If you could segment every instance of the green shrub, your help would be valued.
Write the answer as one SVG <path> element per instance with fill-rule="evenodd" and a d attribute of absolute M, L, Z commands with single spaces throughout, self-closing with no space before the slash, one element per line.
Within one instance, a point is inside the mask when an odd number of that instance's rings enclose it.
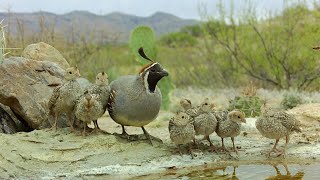
<path fill-rule="evenodd" d="M 294 92 L 288 92 L 290 93 L 285 93 L 284 96 L 283 100 L 281 102 L 281 107 L 284 109 L 291 109 L 297 106 L 298 105 L 303 103 L 303 101 L 301 97 L 298 93 Z"/>
<path fill-rule="evenodd" d="M 260 109 L 264 101 L 257 96 L 238 96 L 234 99 L 229 101 L 229 110 L 238 109 L 242 110 L 245 113 L 246 117 L 255 117 L 260 115 Z"/>
<path fill-rule="evenodd" d="M 170 47 L 182 47 L 195 46 L 197 43 L 197 39 L 191 35 L 187 33 L 181 32 L 173 32 L 175 33 L 170 33 L 161 37 L 160 42 L 161 44 L 166 45 Z"/>

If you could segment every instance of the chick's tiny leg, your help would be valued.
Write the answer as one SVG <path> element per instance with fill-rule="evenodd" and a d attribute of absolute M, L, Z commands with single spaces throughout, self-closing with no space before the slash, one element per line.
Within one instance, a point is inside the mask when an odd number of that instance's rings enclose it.
<path fill-rule="evenodd" d="M 86 131 L 87 123 L 83 122 L 84 129 L 83 127 L 83 129 L 82 136 L 86 136 Z"/>
<path fill-rule="evenodd" d="M 204 137 L 207 138 L 205 139 L 209 142 L 211 149 L 212 152 L 215 152 L 216 150 L 216 148 L 211 141 L 209 135 Z"/>
<path fill-rule="evenodd" d="M 232 142 L 233 144 L 233 148 L 236 153 L 237 155 L 238 153 L 238 151 L 236 147 L 235 148 L 234 137 L 231 137 Z"/>
<path fill-rule="evenodd" d="M 195 136 L 193 139 L 193 144 L 196 149 L 199 149 L 199 147 L 197 143 L 196 142 Z"/>
<path fill-rule="evenodd" d="M 229 152 L 229 150 L 227 150 L 224 144 L 224 138 L 221 138 L 222 144 L 222 151 L 227 152 Z"/>
<path fill-rule="evenodd" d="M 70 113 L 68 113 L 67 116 L 70 128 L 71 131 L 74 132 L 75 132 L 75 130 L 73 126 L 74 122 L 74 118 L 72 114 Z"/>
<path fill-rule="evenodd" d="M 51 128 L 55 130 L 56 131 L 57 131 L 57 127 L 58 117 L 58 113 L 55 113 L 54 116 L 54 123 Z"/>
<path fill-rule="evenodd" d="M 276 141 L 272 149 L 267 153 L 267 157 L 270 157 L 272 152 L 273 152 L 277 151 L 276 147 L 279 141 L 279 139 L 276 139 Z"/>
<path fill-rule="evenodd" d="M 96 129 L 100 130 L 100 128 L 97 122 L 97 120 L 93 120 L 93 121 L 95 128 Z"/>
<path fill-rule="evenodd" d="M 192 159 L 194 159 L 194 155 L 192 150 L 192 146 L 190 142 L 188 145 L 190 156 L 191 154 Z"/>
<path fill-rule="evenodd" d="M 178 148 L 180 156 L 182 156 L 181 145 L 180 143 L 178 146 Z"/>

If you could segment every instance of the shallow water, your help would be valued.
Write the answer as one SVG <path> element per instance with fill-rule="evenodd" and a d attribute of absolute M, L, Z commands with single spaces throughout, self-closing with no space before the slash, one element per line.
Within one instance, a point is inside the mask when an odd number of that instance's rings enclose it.
<path fill-rule="evenodd" d="M 161 179 L 181 179 L 185 180 L 192 179 L 207 179 L 230 180 L 245 179 L 243 180 L 251 179 L 258 180 L 262 179 L 275 180 L 287 180 L 294 179 L 313 180 L 320 179 L 320 164 L 300 165 L 296 164 L 288 165 L 280 164 L 275 165 L 245 165 L 233 166 L 229 166 L 214 168 L 208 168 L 198 169 L 193 171 L 189 169 L 185 171 L 177 170 L 176 172 L 172 170 L 164 174 L 160 174 L 151 176 L 146 176 L 140 179 L 152 179 L 157 177 Z"/>

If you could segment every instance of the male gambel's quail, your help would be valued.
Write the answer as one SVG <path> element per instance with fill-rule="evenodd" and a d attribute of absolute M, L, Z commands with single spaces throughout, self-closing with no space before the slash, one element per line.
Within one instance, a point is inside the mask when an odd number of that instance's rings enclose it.
<path fill-rule="evenodd" d="M 180 155 L 182 155 L 181 149 L 181 145 L 184 144 L 188 144 L 189 146 L 189 150 L 192 157 L 193 158 L 194 158 L 191 147 L 191 141 L 194 139 L 195 133 L 193 122 L 193 118 L 184 112 L 179 112 L 169 121 L 169 125 L 168 127 L 170 135 L 170 138 L 178 147 Z"/>
<path fill-rule="evenodd" d="M 240 134 L 241 123 L 246 123 L 245 116 L 245 115 L 242 111 L 235 109 L 228 113 L 227 118 L 228 119 L 222 119 L 218 118 L 218 123 L 217 127 L 216 132 L 219 137 L 221 137 L 222 143 L 222 149 L 225 151 L 229 151 L 225 148 L 223 138 L 230 137 L 231 137 L 232 142 L 233 144 L 233 148 L 236 153 L 238 153 L 234 143 L 234 138 Z"/>
<path fill-rule="evenodd" d="M 66 81 L 61 85 L 55 88 L 52 95 L 51 96 L 48 103 L 49 113 L 50 116 L 54 116 L 54 123 L 52 126 L 56 131 L 57 127 L 58 117 L 59 117 L 61 113 L 66 113 L 71 130 L 74 131 L 73 125 L 74 117 L 73 111 L 75 106 L 76 100 L 80 94 L 81 93 L 81 89 L 80 84 L 75 79 L 81 76 L 77 67 L 70 67 L 72 68 L 67 68 L 64 77 Z"/>
<path fill-rule="evenodd" d="M 107 105 L 108 100 L 110 92 L 110 88 L 109 84 L 108 77 L 107 73 L 103 72 L 99 73 L 98 73 L 96 77 L 95 84 L 88 86 L 88 87 L 85 91 L 87 90 L 89 94 L 96 95 L 97 97 L 97 101 L 102 104 L 103 108 L 103 112 L 98 116 L 96 117 L 101 117 L 104 113 L 106 111 Z M 95 127 L 95 130 L 99 130 L 100 129 L 98 125 L 96 118 L 93 122 Z"/>
<path fill-rule="evenodd" d="M 217 125 L 217 120 L 213 113 L 212 112 L 212 105 L 214 105 L 210 103 L 208 98 L 206 98 L 200 105 L 198 112 L 198 114 L 194 119 L 194 126 L 196 134 L 197 135 L 204 135 L 204 137 L 209 143 L 213 151 L 215 151 L 215 147 L 212 143 L 209 136 L 213 133 L 215 132 Z M 194 144 L 196 144 L 195 139 L 194 140 Z"/>
<path fill-rule="evenodd" d="M 106 111 L 104 111 L 102 103 L 99 100 L 99 95 L 95 94 L 90 94 L 87 90 L 85 93 L 78 98 L 75 108 L 75 116 L 84 123 L 83 127 L 84 127 L 82 134 L 84 137 L 86 134 L 86 130 L 87 124 L 94 120 L 95 120 L 102 116 L 102 114 Z"/>
<path fill-rule="evenodd" d="M 157 85 L 158 81 L 165 76 L 168 76 L 168 72 L 162 68 L 160 64 L 156 62 L 154 62 L 149 58 L 145 54 L 141 47 L 138 52 L 144 58 L 152 62 L 153 63 L 149 64 L 142 69 L 139 74 L 135 75 L 122 76 L 112 82 L 110 85 L 111 90 L 108 102 L 107 108 L 109 112 L 110 116 L 116 123 L 121 124 L 122 128 L 122 133 L 120 137 L 124 137 L 129 139 L 129 135 L 126 132 L 124 126 L 130 126 L 141 127 L 146 137 L 152 145 L 151 137 L 148 132 L 142 127 L 153 121 L 157 116 L 159 112 L 161 104 L 162 98 L 161 92 Z"/>
<path fill-rule="evenodd" d="M 278 111 L 269 107 L 269 108 L 263 106 L 262 113 L 255 123 L 256 127 L 261 134 L 261 135 L 270 139 L 276 139 L 276 141 L 273 147 L 268 153 L 268 157 L 270 157 L 271 152 L 276 152 L 280 153 L 278 155 L 282 154 L 286 157 L 286 152 L 287 146 L 289 142 L 290 136 L 293 132 L 301 132 L 300 128 L 301 124 L 294 116 L 287 113 L 283 111 Z M 281 137 L 286 137 L 286 141 L 285 146 L 283 151 L 277 149 L 276 147 L 278 143 L 280 138 L 283 138 Z"/>

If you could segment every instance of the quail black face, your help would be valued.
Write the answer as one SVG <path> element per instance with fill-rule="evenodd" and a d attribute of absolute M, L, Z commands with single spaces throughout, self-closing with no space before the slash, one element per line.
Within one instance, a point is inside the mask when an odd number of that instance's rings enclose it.
<path fill-rule="evenodd" d="M 162 68 L 160 64 L 158 63 L 154 63 L 150 65 L 149 68 L 146 68 L 146 75 L 148 76 L 147 79 L 149 90 L 152 94 L 154 92 L 157 84 L 160 79 L 165 76 L 168 76 L 168 72 Z"/>

